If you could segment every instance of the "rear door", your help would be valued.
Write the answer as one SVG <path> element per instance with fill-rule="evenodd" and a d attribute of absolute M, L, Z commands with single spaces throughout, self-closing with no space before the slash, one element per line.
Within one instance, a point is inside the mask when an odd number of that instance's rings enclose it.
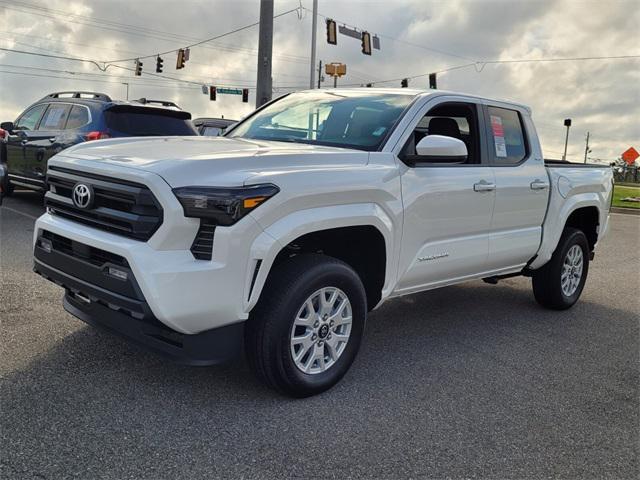
<path fill-rule="evenodd" d="M 503 104 L 488 102 L 484 107 L 490 156 L 496 184 L 495 201 L 489 244 L 489 256 L 488 265 L 491 270 L 518 268 L 525 265 L 536 253 L 540 244 L 543 224 L 549 196 L 549 180 L 531 118 L 526 110 Z"/>
<path fill-rule="evenodd" d="M 400 140 L 404 145 L 399 155 L 401 162 L 401 180 L 404 209 L 403 237 L 399 265 L 397 293 L 406 293 L 458 281 L 468 277 L 472 277 L 485 271 L 489 247 L 489 232 L 495 195 L 493 171 L 486 157 L 486 141 L 481 104 L 466 100 L 448 100 L 446 96 L 429 101 L 410 125 L 408 138 Z M 467 145 L 468 157 L 464 163 L 420 163 L 413 165 L 406 163 L 407 154 L 415 154 L 415 146 L 421 138 L 431 134 L 450 136 L 461 140 Z"/>
<path fill-rule="evenodd" d="M 58 151 L 57 139 L 63 133 L 67 122 L 72 105 L 65 103 L 50 103 L 36 129 L 32 134 L 27 145 L 28 155 L 26 175 L 30 178 L 37 182 L 44 182 L 46 171 L 46 161 Z"/>
<path fill-rule="evenodd" d="M 27 174 L 29 159 L 32 152 L 28 147 L 32 138 L 36 135 L 35 131 L 48 104 L 38 104 L 25 111 L 15 122 L 13 132 L 9 135 L 7 143 L 7 166 L 10 177 L 15 181 L 20 182 L 24 182 Z"/>

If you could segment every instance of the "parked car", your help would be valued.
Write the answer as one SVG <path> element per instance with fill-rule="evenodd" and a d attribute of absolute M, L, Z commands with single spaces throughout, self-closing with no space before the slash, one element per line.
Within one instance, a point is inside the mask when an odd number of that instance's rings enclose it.
<path fill-rule="evenodd" d="M 13 122 L 4 122 L 0 126 L 9 133 L 8 140 L 0 160 L 7 165 L 9 178 L 8 193 L 16 186 L 37 190 L 44 190 L 48 159 L 57 153 L 73 145 L 88 141 L 115 137 L 136 136 L 198 135 L 190 121 L 190 114 L 179 110 L 174 103 L 142 99 L 138 101 L 115 101 L 105 94 L 90 92 L 56 92 L 48 95 L 30 106 Z"/>
<path fill-rule="evenodd" d="M 2 204 L 2 200 L 6 193 L 8 181 L 6 164 L 2 160 L 6 155 L 6 141 L 8 136 L 8 132 L 0 128 L 0 205 Z"/>
<path fill-rule="evenodd" d="M 220 138 L 207 140 L 183 138 L 105 140 L 99 145 L 81 144 L 60 153 L 48 165 L 47 212 L 35 222 L 35 271 L 65 288 L 64 308 L 85 322 L 107 328 L 179 361 L 199 365 L 220 362 L 244 348 L 254 371 L 269 385 L 292 396 L 314 395 L 333 386 L 349 369 L 362 341 L 367 314 L 388 299 L 475 279 L 493 282 L 520 275 L 532 278 L 534 298 L 545 308 L 568 309 L 580 298 L 596 247 L 608 230 L 612 185 L 612 168 L 594 164 L 545 163 L 529 107 L 450 92 L 368 88 L 317 90 L 290 94 L 255 111 Z"/>
<path fill-rule="evenodd" d="M 227 128 L 238 122 L 235 120 L 220 118 L 198 118 L 193 120 L 193 124 L 201 135 L 206 136 L 218 136 L 222 135 Z"/>
<path fill-rule="evenodd" d="M 6 192 L 7 172 L 6 165 L 2 163 L 0 163 L 0 205 L 2 205 L 2 202 Z"/>

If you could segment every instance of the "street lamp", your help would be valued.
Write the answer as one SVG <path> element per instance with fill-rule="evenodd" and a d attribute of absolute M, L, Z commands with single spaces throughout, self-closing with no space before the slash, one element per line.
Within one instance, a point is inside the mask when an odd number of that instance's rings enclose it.
<path fill-rule="evenodd" d="M 564 120 L 564 125 L 566 128 L 566 136 L 565 140 L 564 153 L 562 159 L 564 161 L 566 161 L 567 148 L 568 144 L 569 130 L 572 123 L 572 120 L 569 118 Z"/>

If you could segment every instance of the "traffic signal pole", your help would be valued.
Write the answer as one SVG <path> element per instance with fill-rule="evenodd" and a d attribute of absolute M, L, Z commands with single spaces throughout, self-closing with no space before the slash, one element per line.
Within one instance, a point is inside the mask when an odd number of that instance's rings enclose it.
<path fill-rule="evenodd" d="M 568 144 L 569 130 L 572 124 L 571 119 L 565 119 L 564 121 L 564 125 L 566 128 L 566 135 L 565 139 L 564 152 L 562 158 L 563 161 L 567 160 L 566 159 L 567 150 Z"/>
<path fill-rule="evenodd" d="M 316 43 L 317 27 L 318 5 L 318 0 L 313 0 L 312 27 L 311 48 L 310 71 L 310 89 L 313 89 L 315 86 L 315 80 L 316 58 Z"/>
<path fill-rule="evenodd" d="M 273 24 L 274 0 L 261 0 L 260 7 L 259 41 L 258 52 L 257 77 L 256 102 L 256 109 L 272 99 L 272 57 L 273 35 Z"/>

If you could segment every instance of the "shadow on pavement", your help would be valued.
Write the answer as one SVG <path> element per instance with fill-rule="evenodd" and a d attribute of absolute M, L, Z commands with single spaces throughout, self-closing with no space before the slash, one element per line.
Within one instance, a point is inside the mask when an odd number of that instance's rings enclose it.
<path fill-rule="evenodd" d="M 2 455 L 12 472 L 30 472 L 57 477 L 77 475 L 86 478 L 186 478 L 200 476 L 307 476 L 327 478 L 353 476 L 388 477 L 532 477 L 536 476 L 629 477 L 637 472 L 638 410 L 638 312 L 615 309 L 586 301 L 563 313 L 539 309 L 525 279 L 513 279 L 491 288 L 477 282 L 414 295 L 390 302 L 371 315 L 362 350 L 351 371 L 335 389 L 317 397 L 296 401 L 277 395 L 255 381 L 243 359 L 224 366 L 201 368 L 177 366 L 128 344 L 119 338 L 82 326 L 24 368 L 1 379 Z"/>

